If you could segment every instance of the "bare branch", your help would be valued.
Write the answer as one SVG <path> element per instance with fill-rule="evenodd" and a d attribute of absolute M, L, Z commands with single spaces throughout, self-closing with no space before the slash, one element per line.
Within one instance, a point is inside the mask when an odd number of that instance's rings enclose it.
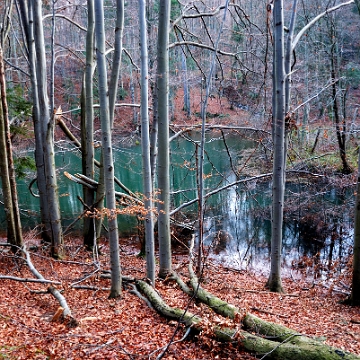
<path fill-rule="evenodd" d="M 44 279 L 39 279 L 23 278 L 12 276 L 0 275 L 0 279 L 3 280 L 11 280 L 20 282 L 24 282 L 43 283 L 47 283 L 61 285 L 61 282 Z"/>
<path fill-rule="evenodd" d="M 301 29 L 295 38 L 292 43 L 292 49 L 294 50 L 297 44 L 300 39 L 304 34 L 307 31 L 320 19 L 326 15 L 344 6 L 349 5 L 354 3 L 354 0 L 350 0 L 350 1 L 337 5 L 331 8 L 326 10 L 322 13 L 317 16 Z"/>
<path fill-rule="evenodd" d="M 207 198 L 219 192 L 227 189 L 233 186 L 237 185 L 241 183 L 244 183 L 272 176 L 272 173 L 265 173 L 267 174 L 262 174 L 257 176 L 249 177 L 251 178 L 241 179 L 236 181 L 225 185 L 219 188 L 213 190 L 207 193 L 204 197 Z M 174 215 L 175 213 L 188 206 L 189 206 L 198 201 L 198 198 L 194 198 L 194 199 L 184 203 L 175 209 L 170 212 L 170 216 Z"/>

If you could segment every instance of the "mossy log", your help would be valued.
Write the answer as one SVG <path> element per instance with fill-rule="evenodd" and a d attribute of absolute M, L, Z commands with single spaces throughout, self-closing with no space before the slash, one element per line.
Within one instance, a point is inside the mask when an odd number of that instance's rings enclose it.
<path fill-rule="evenodd" d="M 192 268 L 191 263 L 189 266 L 190 278 L 189 282 L 191 286 L 196 298 L 210 307 L 214 311 L 218 314 L 231 319 L 234 319 L 236 315 L 241 313 L 241 310 L 217 297 L 205 290 L 201 287 L 195 274 Z"/>
<path fill-rule="evenodd" d="M 214 327 L 214 335 L 217 340 L 224 342 L 236 342 L 240 347 L 253 354 L 262 356 L 266 355 L 266 359 L 289 360 L 341 360 L 360 359 L 358 356 L 327 345 L 317 340 L 305 336 L 295 331 L 284 326 L 265 321 L 251 314 L 247 313 L 236 307 L 225 302 L 207 291 L 201 287 L 193 271 L 189 267 L 191 276 L 190 284 L 192 288 L 191 295 L 195 295 L 198 300 L 206 304 L 220 315 L 234 319 L 241 313 L 245 314 L 242 318 L 242 330 Z M 174 274 L 173 277 L 184 289 L 184 283 L 178 275 Z M 201 321 L 196 325 L 201 328 Z"/>
<path fill-rule="evenodd" d="M 195 327 L 201 322 L 201 318 L 189 312 L 179 308 L 174 308 L 169 306 L 165 302 L 152 286 L 141 280 L 136 280 L 136 285 L 139 290 L 145 295 L 152 305 L 156 311 L 167 318 L 172 319 L 179 320 L 187 326 L 191 326 Z"/>

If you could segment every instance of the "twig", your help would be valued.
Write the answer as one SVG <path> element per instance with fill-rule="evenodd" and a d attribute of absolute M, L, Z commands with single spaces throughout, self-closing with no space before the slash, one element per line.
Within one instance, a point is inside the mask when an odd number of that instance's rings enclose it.
<path fill-rule="evenodd" d="M 283 297 L 285 296 L 292 297 L 299 297 L 299 294 L 292 294 L 280 293 L 272 292 L 261 290 L 245 290 L 245 292 L 256 293 L 261 293 L 275 295 Z"/>
<path fill-rule="evenodd" d="M 22 282 L 26 282 L 43 283 L 47 283 L 52 284 L 61 285 L 61 282 L 57 281 L 49 280 L 45 279 L 41 279 L 21 278 L 13 276 L 0 275 L 0 279 L 6 280 L 10 280 Z"/>
<path fill-rule="evenodd" d="M 97 265 L 97 269 L 96 269 L 91 273 L 85 276 L 79 280 L 74 282 L 69 286 L 73 287 L 78 284 L 91 277 L 97 273 L 100 269 L 99 265 L 98 267 Z"/>
<path fill-rule="evenodd" d="M 290 341 L 291 338 L 292 340 L 292 338 L 297 336 L 301 336 L 301 334 L 293 334 L 291 335 L 286 339 L 280 343 L 270 351 L 260 358 L 260 360 L 262 360 L 266 358 L 267 356 L 273 352 L 282 345 Z"/>
<path fill-rule="evenodd" d="M 274 313 L 270 311 L 265 310 L 255 307 L 250 308 L 255 311 L 268 314 L 281 317 L 288 318 L 288 316 L 276 313 Z"/>
<path fill-rule="evenodd" d="M 191 327 L 188 327 L 187 330 L 182 338 L 178 340 L 172 342 L 172 344 L 175 344 L 184 341 L 189 334 L 191 330 Z M 161 350 L 166 350 L 167 346 L 167 345 L 154 351 L 150 354 L 149 353 L 148 359 L 151 359 L 151 356 L 155 354 L 157 352 Z M 156 360 L 160 360 L 163 356 L 163 351 L 161 354 L 157 356 Z"/>
<path fill-rule="evenodd" d="M 89 354 L 95 351 L 97 351 L 113 343 L 114 341 L 115 343 L 115 339 L 111 339 L 109 340 L 104 344 L 97 346 L 94 348 L 86 352 L 86 354 Z"/>
<path fill-rule="evenodd" d="M 73 286 L 72 287 L 72 288 L 77 289 L 91 290 L 98 291 L 110 291 L 110 288 L 99 288 L 95 286 L 79 285 L 75 285 Z"/>

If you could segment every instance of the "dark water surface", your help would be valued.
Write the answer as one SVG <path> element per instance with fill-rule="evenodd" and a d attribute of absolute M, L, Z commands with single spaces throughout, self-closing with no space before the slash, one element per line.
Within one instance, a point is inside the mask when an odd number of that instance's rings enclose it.
<path fill-rule="evenodd" d="M 316 268 L 315 259 L 325 267 L 336 266 L 346 259 L 351 249 L 353 230 L 353 212 L 354 202 L 353 189 L 344 190 L 336 189 L 324 182 L 314 186 L 294 181 L 287 185 L 283 244 L 284 266 L 290 270 L 291 265 L 303 266 L 304 256 L 312 259 L 312 264 Z M 271 183 L 269 179 L 265 181 L 255 181 L 231 187 L 208 198 L 206 204 L 205 227 L 205 242 L 209 250 L 209 256 L 227 265 L 241 269 L 248 268 L 267 273 L 269 266 L 271 227 L 270 215 L 271 195 Z M 220 132 L 208 134 L 206 147 L 205 176 L 206 192 L 233 182 L 239 178 L 235 175 L 245 164 L 256 143 L 238 134 L 224 134 Z M 183 137 L 179 137 L 172 142 L 171 161 L 172 209 L 196 197 L 196 159 L 198 134 L 188 134 Z M 56 160 L 61 208 L 64 227 L 68 226 L 82 211 L 82 205 L 76 196 L 82 196 L 81 186 L 67 179 L 64 175 L 64 171 L 74 174 L 81 172 L 81 160 L 79 151 L 66 147 L 57 149 Z M 116 175 L 128 188 L 135 192 L 142 190 L 141 167 L 141 147 L 138 142 L 122 140 L 114 148 L 115 167 Z M 34 228 L 39 222 L 39 201 L 29 193 L 28 184 L 35 175 L 31 174 L 24 180 L 19 180 L 18 190 L 24 228 Z M 119 228 L 123 235 L 134 233 L 137 222 L 135 218 L 128 216 L 119 216 Z M 196 206 L 192 205 L 183 209 L 175 218 L 182 221 L 196 218 Z M 1 227 L 5 227 L 4 211 L 0 212 Z M 81 228 L 81 220 L 75 224 L 75 229 Z"/>

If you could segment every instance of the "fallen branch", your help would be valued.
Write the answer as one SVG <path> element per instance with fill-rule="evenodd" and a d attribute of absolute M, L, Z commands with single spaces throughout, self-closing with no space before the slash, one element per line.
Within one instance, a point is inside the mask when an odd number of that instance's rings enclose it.
<path fill-rule="evenodd" d="M 0 275 L 0 279 L 7 280 L 11 280 L 21 282 L 26 282 L 43 283 L 47 283 L 61 285 L 61 282 L 44 279 L 39 279 L 25 278 L 21 278 L 12 276 Z"/>
<path fill-rule="evenodd" d="M 63 309 L 62 314 L 62 318 L 66 319 L 68 327 L 74 327 L 78 325 L 78 322 L 72 317 L 70 309 L 67 303 L 65 298 L 55 287 L 51 286 L 49 286 L 47 290 L 57 299 L 62 309 Z M 30 271 L 32 272 L 34 276 L 40 280 L 46 280 L 39 272 L 32 263 L 29 252 L 26 249 L 25 244 L 21 249 L 24 254 L 25 254 L 26 258 L 25 259 Z"/>
<path fill-rule="evenodd" d="M 85 285 L 74 285 L 70 287 L 73 287 L 71 288 L 78 289 L 88 290 L 99 291 L 110 291 L 110 288 L 100 288 L 95 286 Z"/>
<path fill-rule="evenodd" d="M 64 174 L 68 179 L 77 183 L 83 186 L 85 186 L 92 190 L 96 191 L 98 186 L 98 182 L 87 177 L 81 174 L 77 174 L 73 175 L 65 171 Z M 115 192 L 115 196 L 120 199 L 124 199 L 136 203 L 140 205 L 143 205 L 143 203 L 135 194 L 131 193 L 131 195 L 130 195 L 116 191 Z"/>
<path fill-rule="evenodd" d="M 280 314 L 265 310 L 255 307 L 251 307 L 251 310 L 267 314 L 280 317 L 287 318 L 288 316 Z"/>

